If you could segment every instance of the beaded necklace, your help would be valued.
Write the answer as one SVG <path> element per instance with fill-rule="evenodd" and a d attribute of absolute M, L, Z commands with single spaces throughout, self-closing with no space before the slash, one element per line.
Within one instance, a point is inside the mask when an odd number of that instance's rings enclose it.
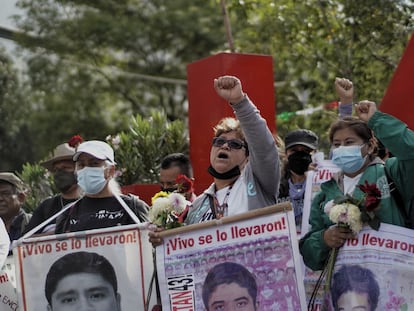
<path fill-rule="evenodd" d="M 224 197 L 222 204 L 219 204 L 216 194 L 214 194 L 213 201 L 215 215 L 216 219 L 220 219 L 221 218 L 227 214 L 228 204 L 227 202 L 231 191 L 235 182 L 234 180 L 228 187 L 227 191 Z"/>

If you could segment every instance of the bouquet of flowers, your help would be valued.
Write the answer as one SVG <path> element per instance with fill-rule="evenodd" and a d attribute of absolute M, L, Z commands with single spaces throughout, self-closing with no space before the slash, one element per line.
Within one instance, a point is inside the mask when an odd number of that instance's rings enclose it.
<path fill-rule="evenodd" d="M 363 199 L 357 200 L 348 194 L 337 198 L 327 203 L 324 208 L 324 212 L 328 214 L 331 221 L 341 226 L 349 227 L 355 234 L 358 234 L 362 227 L 363 223 L 366 223 L 375 230 L 379 229 L 380 224 L 379 220 L 374 213 L 375 209 L 379 206 L 381 199 L 381 192 L 377 187 L 375 183 L 369 185 L 366 180 L 365 183 L 357 186 L 365 195 Z"/>
<path fill-rule="evenodd" d="M 169 193 L 161 191 L 154 195 L 151 201 L 152 205 L 149 211 L 149 218 L 151 222 L 156 225 L 164 228 L 169 229 L 181 226 L 183 224 L 179 220 L 179 216 L 183 213 L 187 206 L 187 202 L 185 198 L 182 194 L 173 192 Z"/>
<path fill-rule="evenodd" d="M 179 227 L 183 225 L 183 217 L 190 203 L 190 202 L 186 200 L 185 194 L 193 192 L 193 181 L 184 175 L 179 175 L 176 180 L 177 186 L 177 190 L 170 193 L 162 191 L 159 192 L 154 195 L 151 200 L 151 207 L 149 211 L 149 218 L 151 223 L 163 228 L 168 229 Z"/>

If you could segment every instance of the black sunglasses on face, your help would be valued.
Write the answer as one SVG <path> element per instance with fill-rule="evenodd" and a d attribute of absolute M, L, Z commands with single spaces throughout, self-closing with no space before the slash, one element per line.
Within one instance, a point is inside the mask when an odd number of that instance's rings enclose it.
<path fill-rule="evenodd" d="M 216 147 L 221 147 L 225 144 L 227 143 L 228 147 L 231 149 L 240 149 L 244 147 L 245 147 L 245 145 L 242 141 L 235 139 L 233 139 L 227 140 L 221 137 L 214 137 L 213 140 L 212 145 Z"/>

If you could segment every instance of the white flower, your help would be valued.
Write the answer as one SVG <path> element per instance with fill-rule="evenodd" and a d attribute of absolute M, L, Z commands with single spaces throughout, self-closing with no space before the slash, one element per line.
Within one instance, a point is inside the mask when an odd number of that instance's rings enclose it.
<path fill-rule="evenodd" d="M 121 143 L 121 139 L 119 134 L 116 135 L 116 136 L 112 138 L 112 144 L 115 146 L 113 147 L 119 148 L 119 144 Z"/>
<path fill-rule="evenodd" d="M 353 204 L 349 203 L 338 204 L 333 206 L 330 210 L 329 215 L 330 220 L 335 223 L 347 224 L 354 233 L 358 233 L 362 228 L 361 213 L 359 207 Z"/>
<path fill-rule="evenodd" d="M 164 211 L 167 211 L 169 207 L 169 201 L 167 197 L 161 197 L 159 198 L 158 198 L 154 201 L 152 206 L 149 210 L 149 214 L 148 215 L 151 222 L 158 225 L 162 225 L 162 217 L 160 217 Z"/>
<path fill-rule="evenodd" d="M 120 135 L 118 134 L 115 136 L 108 135 L 105 139 L 107 142 L 111 144 L 114 150 L 118 150 L 120 146 L 121 140 Z"/>
<path fill-rule="evenodd" d="M 165 228 L 167 226 L 173 225 L 175 226 L 177 222 L 177 217 L 184 211 L 186 207 L 189 203 L 182 194 L 176 193 L 169 193 L 161 191 L 155 195 L 152 199 L 152 205 L 150 209 L 148 215 L 151 223 L 152 223 Z"/>
<path fill-rule="evenodd" d="M 324 212 L 327 214 L 329 214 L 331 209 L 334 205 L 334 200 L 331 200 L 327 202 L 324 207 Z"/>
<path fill-rule="evenodd" d="M 188 201 L 186 201 L 183 195 L 178 193 L 171 193 L 168 198 L 172 209 L 175 213 L 180 214 L 183 212 L 188 204 Z"/>

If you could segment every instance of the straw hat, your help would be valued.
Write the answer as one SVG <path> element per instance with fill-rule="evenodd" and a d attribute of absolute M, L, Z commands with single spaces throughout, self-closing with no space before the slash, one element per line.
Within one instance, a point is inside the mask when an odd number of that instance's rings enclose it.
<path fill-rule="evenodd" d="M 65 144 L 58 145 L 54 150 L 50 156 L 49 159 L 39 164 L 51 171 L 53 168 L 54 163 L 59 161 L 66 160 L 72 160 L 73 162 L 73 157 L 75 153 L 75 148 L 71 147 L 70 147 L 68 143 L 63 143 Z"/>

